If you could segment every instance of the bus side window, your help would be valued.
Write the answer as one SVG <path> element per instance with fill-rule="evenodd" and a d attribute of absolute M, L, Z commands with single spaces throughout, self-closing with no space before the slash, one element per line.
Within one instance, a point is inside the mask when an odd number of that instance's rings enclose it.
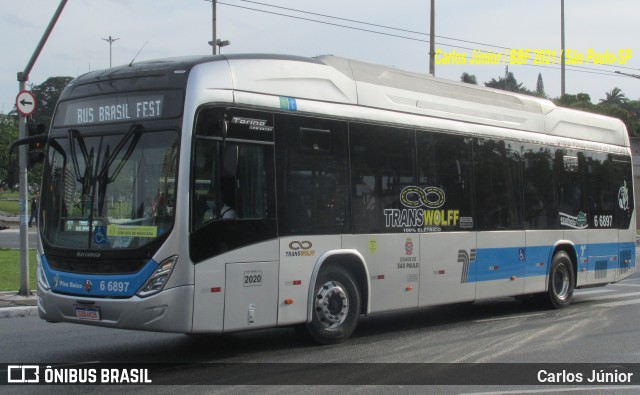
<path fill-rule="evenodd" d="M 196 228 L 213 219 L 214 215 L 212 213 L 215 196 L 215 188 L 218 169 L 217 154 L 219 150 L 219 142 L 211 140 L 198 139 L 197 143 L 194 150 L 194 158 L 192 170 L 191 211 L 191 219 L 192 227 Z"/>
<path fill-rule="evenodd" d="M 556 160 L 558 171 L 558 188 L 559 222 L 564 218 L 572 217 L 576 218 L 580 217 L 580 224 L 564 225 L 562 226 L 572 228 L 576 226 L 581 227 L 588 225 L 581 218 L 588 219 L 588 206 L 586 196 L 586 163 L 584 153 L 573 150 L 565 149 L 558 149 L 556 152 Z"/>
<path fill-rule="evenodd" d="M 630 223 L 633 217 L 634 207 L 634 190 L 632 180 L 633 175 L 631 158 L 627 156 L 617 155 L 612 155 L 612 188 L 614 212 L 614 219 L 616 226 L 620 229 L 629 229 Z"/>
<path fill-rule="evenodd" d="M 419 187 L 423 190 L 428 187 L 438 187 L 442 193 L 443 201 L 437 209 L 455 213 L 455 220 L 439 227 L 441 231 L 469 230 L 474 229 L 474 197 L 472 193 L 472 158 L 471 139 L 467 137 L 437 132 L 417 131 L 418 168 L 419 172 Z"/>
<path fill-rule="evenodd" d="M 271 207 L 273 195 L 273 153 L 272 145 L 250 144 L 238 144 L 238 158 L 237 169 L 233 175 L 225 175 L 221 180 L 221 191 L 223 202 L 221 213 L 222 219 L 265 219 L 273 217 L 274 211 Z"/>
<path fill-rule="evenodd" d="M 394 224 L 386 220 L 391 210 L 399 210 L 404 208 L 400 201 L 400 196 L 403 188 L 416 185 L 415 162 L 415 130 L 398 128 L 387 126 L 352 123 L 350 129 L 352 180 L 352 213 L 354 233 L 365 233 L 403 232 L 405 224 Z"/>
<path fill-rule="evenodd" d="M 522 229 L 522 175 L 521 171 L 519 143 L 504 140 L 477 138 L 475 141 L 474 160 L 476 195 L 476 202 L 478 209 L 478 230 L 517 230 Z"/>
<path fill-rule="evenodd" d="M 555 159 L 555 152 L 553 148 L 536 144 L 523 143 L 523 164 L 525 224 L 525 229 L 555 229 L 559 228 L 556 185 L 556 175 L 557 171 Z"/>
<path fill-rule="evenodd" d="M 301 234 L 341 233 L 348 229 L 349 223 L 348 216 L 349 188 L 347 172 L 347 124 L 341 121 L 292 115 L 275 114 L 276 140 L 276 159 L 278 163 L 277 181 L 279 229 L 280 235 Z"/>
<path fill-rule="evenodd" d="M 588 219 L 590 228 L 611 228 L 615 227 L 613 219 L 614 211 L 613 198 L 611 181 L 612 181 L 611 161 L 606 153 L 598 152 L 585 152 L 586 159 L 587 183 L 587 199 L 589 203 Z"/>

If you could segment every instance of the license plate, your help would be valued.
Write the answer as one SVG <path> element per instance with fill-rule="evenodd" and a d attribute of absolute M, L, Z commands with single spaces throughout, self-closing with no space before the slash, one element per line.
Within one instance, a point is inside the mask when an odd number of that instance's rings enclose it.
<path fill-rule="evenodd" d="M 96 307 L 80 307 L 76 306 L 75 309 L 75 313 L 76 317 L 82 320 L 90 320 L 95 321 L 100 320 L 100 310 Z"/>

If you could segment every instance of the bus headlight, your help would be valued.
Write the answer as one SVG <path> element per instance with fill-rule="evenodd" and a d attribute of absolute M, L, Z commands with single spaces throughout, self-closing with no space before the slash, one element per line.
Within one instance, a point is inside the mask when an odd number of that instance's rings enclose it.
<path fill-rule="evenodd" d="M 160 292 L 166 284 L 178 260 L 178 255 L 173 256 L 168 258 L 161 262 L 158 267 L 136 294 L 140 297 L 146 297 Z"/>

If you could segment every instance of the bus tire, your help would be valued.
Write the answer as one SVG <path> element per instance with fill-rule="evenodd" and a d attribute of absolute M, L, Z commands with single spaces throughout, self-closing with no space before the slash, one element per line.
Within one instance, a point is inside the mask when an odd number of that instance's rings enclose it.
<path fill-rule="evenodd" d="M 352 274 L 339 266 L 331 265 L 321 270 L 314 287 L 312 306 L 312 321 L 307 324 L 307 330 L 314 340 L 322 344 L 337 344 L 343 342 L 349 338 L 356 328 L 360 314 L 361 301 L 359 288 Z"/>
<path fill-rule="evenodd" d="M 570 304 L 571 298 L 573 294 L 575 285 L 575 279 L 572 261 L 569 255 L 564 251 L 558 251 L 553 257 L 551 264 L 549 275 L 548 289 L 547 293 L 543 294 L 542 299 L 549 308 L 559 309 L 566 307 Z"/>

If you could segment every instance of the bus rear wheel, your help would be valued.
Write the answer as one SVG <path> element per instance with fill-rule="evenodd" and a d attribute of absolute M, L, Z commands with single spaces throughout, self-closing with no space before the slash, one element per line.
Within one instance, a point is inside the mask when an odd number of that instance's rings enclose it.
<path fill-rule="evenodd" d="M 572 297 L 575 285 L 575 279 L 572 261 L 568 254 L 564 251 L 558 251 L 554 256 L 552 260 L 549 275 L 548 291 L 542 295 L 542 299 L 548 307 L 558 309 L 568 306 Z"/>
<path fill-rule="evenodd" d="M 332 265 L 321 270 L 314 288 L 314 299 L 312 303 L 312 321 L 307 324 L 307 329 L 312 337 L 321 344 L 335 344 L 343 342 L 351 336 L 357 325 L 360 314 L 360 295 L 359 288 L 352 274 L 348 270 Z"/>

